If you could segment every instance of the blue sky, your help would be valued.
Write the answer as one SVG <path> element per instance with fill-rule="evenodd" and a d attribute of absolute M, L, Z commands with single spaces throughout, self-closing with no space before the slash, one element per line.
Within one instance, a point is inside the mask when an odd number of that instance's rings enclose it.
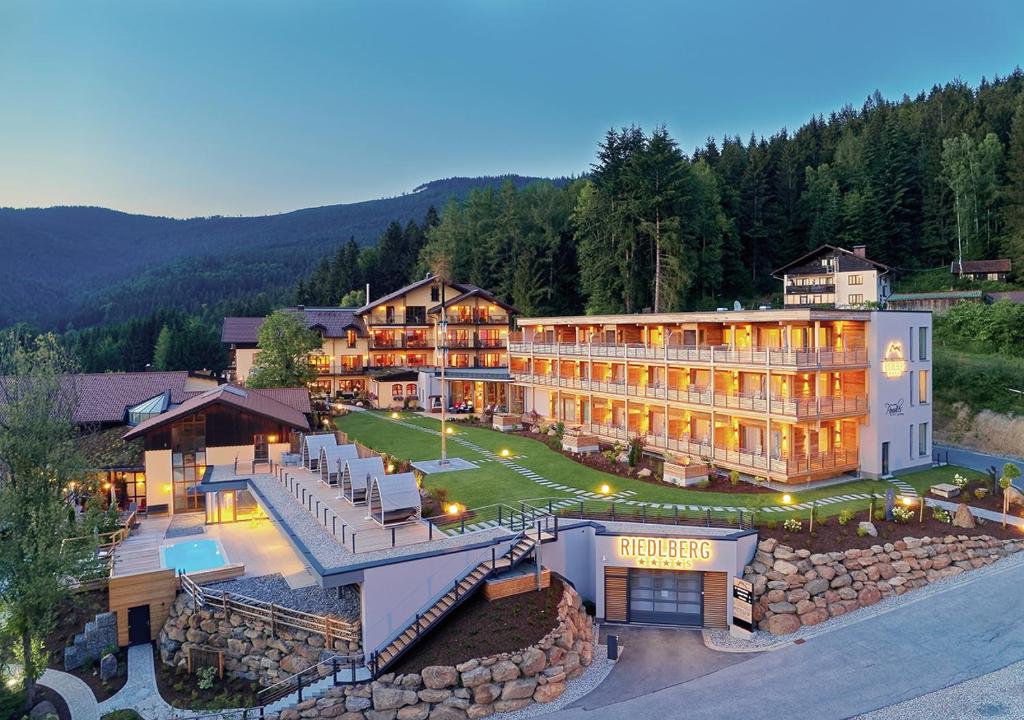
<path fill-rule="evenodd" d="M 859 106 L 875 88 L 893 98 L 959 77 L 974 85 L 982 76 L 1007 75 L 1024 57 L 1024 2 L 638 2 L 507 0 L 394 2 L 218 1 L 47 2 L 0 0 L 0 206 L 101 205 L 130 211 L 177 216 L 264 213 L 399 194 L 436 177 L 514 172 L 547 177 L 586 170 L 602 135 L 609 126 L 665 123 L 688 152 L 708 135 L 770 133 L 849 103 Z"/>

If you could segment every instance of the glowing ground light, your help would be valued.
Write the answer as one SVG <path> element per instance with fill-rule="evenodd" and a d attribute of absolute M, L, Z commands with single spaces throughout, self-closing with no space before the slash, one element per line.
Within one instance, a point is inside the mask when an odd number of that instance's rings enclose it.
<path fill-rule="evenodd" d="M 511 452 L 507 449 L 502 449 L 500 453 L 502 457 L 509 457 Z"/>
<path fill-rule="evenodd" d="M 610 493 L 610 486 L 607 484 L 602 484 L 600 488 L 601 493 L 606 495 Z"/>
<path fill-rule="evenodd" d="M 902 504 L 906 506 L 909 506 L 913 504 L 913 502 L 912 498 L 908 497 L 903 497 L 902 500 Z"/>
<path fill-rule="evenodd" d="M 453 503 L 448 506 L 448 513 L 451 515 L 455 515 L 459 514 L 459 508 L 458 504 Z"/>
<path fill-rule="evenodd" d="M 395 468 L 394 464 L 389 464 L 387 467 L 387 471 L 389 474 L 394 472 Z"/>
<path fill-rule="evenodd" d="M 398 412 L 392 412 L 391 414 L 391 418 L 396 420 L 400 418 L 400 416 Z"/>
<path fill-rule="evenodd" d="M 782 503 L 786 505 L 788 505 L 792 503 L 792 497 L 788 494 L 784 494 L 782 497 Z"/>
<path fill-rule="evenodd" d="M 454 428 L 453 428 L 449 426 L 449 427 L 446 428 L 446 434 L 452 435 L 453 433 L 454 435 Z"/>

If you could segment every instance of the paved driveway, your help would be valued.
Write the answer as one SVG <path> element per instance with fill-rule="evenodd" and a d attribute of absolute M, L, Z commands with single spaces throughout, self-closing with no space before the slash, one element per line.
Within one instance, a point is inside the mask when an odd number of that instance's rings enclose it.
<path fill-rule="evenodd" d="M 725 667 L 676 683 L 646 694 L 634 693 L 628 681 L 638 682 L 647 674 L 664 677 L 666 662 L 655 652 L 640 654 L 645 664 L 624 671 L 618 684 L 605 691 L 603 686 L 572 706 L 553 715 L 561 720 L 618 720 L 634 718 L 684 718 L 688 720 L 775 720 L 782 718 L 813 718 L 817 720 L 840 720 L 898 703 L 1005 667 L 1024 658 L 1024 623 L 1020 611 L 1020 588 L 1024 583 L 1024 564 L 1013 564 L 959 584 L 946 586 L 898 608 L 776 651 L 762 653 L 739 662 L 725 662 Z M 979 709 L 993 698 L 977 697 Z"/>
<path fill-rule="evenodd" d="M 999 456 L 936 443 L 933 448 L 945 461 L 948 452 L 948 463 L 969 468 L 981 472 L 985 472 L 994 465 L 1000 472 L 1006 463 L 1015 463 L 1024 471 L 1024 463 L 1021 459 L 1005 456 Z"/>
<path fill-rule="evenodd" d="M 608 633 L 618 635 L 622 651 L 619 660 L 606 680 L 595 690 L 571 706 L 591 710 L 652 693 L 692 680 L 738 663 L 751 660 L 757 655 L 714 652 L 706 647 L 699 631 L 637 626 L 603 626 L 601 633 L 602 643 Z"/>

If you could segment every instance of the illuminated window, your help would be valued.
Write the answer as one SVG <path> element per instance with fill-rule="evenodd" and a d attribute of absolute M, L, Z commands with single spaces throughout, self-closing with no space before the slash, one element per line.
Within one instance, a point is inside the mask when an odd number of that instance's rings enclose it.
<path fill-rule="evenodd" d="M 864 301 L 864 297 L 862 293 L 851 293 L 849 296 L 849 304 L 853 305 L 856 304 L 862 304 Z"/>
<path fill-rule="evenodd" d="M 401 399 L 403 395 L 402 385 L 400 383 L 396 383 L 392 385 L 392 395 L 393 399 Z"/>
<path fill-rule="evenodd" d="M 353 329 L 348 329 L 346 332 L 346 336 L 347 344 L 349 348 L 353 348 L 356 346 L 357 338 L 357 332 Z"/>
<path fill-rule="evenodd" d="M 327 355 L 319 354 L 310 356 L 310 362 L 318 374 L 328 374 L 330 371 L 331 357 Z"/>
<path fill-rule="evenodd" d="M 853 274 L 849 276 L 849 285 L 863 285 L 863 276 L 859 274 Z"/>
<path fill-rule="evenodd" d="M 929 388 L 928 387 L 929 375 L 928 371 L 922 370 L 917 372 L 918 380 L 918 402 L 925 405 L 928 401 Z"/>

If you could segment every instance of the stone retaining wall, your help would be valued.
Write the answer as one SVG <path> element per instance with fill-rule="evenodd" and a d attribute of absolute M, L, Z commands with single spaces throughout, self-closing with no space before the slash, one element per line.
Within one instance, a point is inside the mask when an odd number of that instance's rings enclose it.
<path fill-rule="evenodd" d="M 990 564 L 996 560 L 1021 550 L 1020 542 L 986 536 L 947 535 L 942 537 L 907 538 L 866 549 L 851 549 L 844 552 L 813 553 L 805 549 L 794 549 L 770 538 L 760 542 L 754 560 L 744 570 L 744 578 L 754 584 L 753 619 L 759 627 L 773 634 L 784 634 L 875 604 L 884 598 L 901 594 L 941 579 Z"/>
<path fill-rule="evenodd" d="M 159 633 L 158 641 L 162 662 L 177 667 L 186 667 L 189 647 L 207 647 L 224 651 L 225 672 L 230 676 L 269 685 L 284 679 L 319 662 L 324 651 L 346 654 L 359 652 L 359 643 L 334 638 L 331 648 L 325 647 L 325 637 L 320 634 L 276 626 L 272 634 L 269 622 L 251 620 L 234 613 L 212 608 L 194 608 L 190 597 L 182 592 L 171 607 L 168 619 Z"/>
<path fill-rule="evenodd" d="M 593 659 L 593 621 L 583 608 L 578 594 L 567 585 L 558 608 L 558 625 L 536 644 L 516 653 L 506 653 L 468 661 L 457 666 L 433 666 L 424 668 L 421 672 L 403 675 L 385 674 L 372 683 L 330 688 L 323 697 L 307 700 L 278 714 L 267 714 L 267 720 L 298 720 L 302 718 L 338 718 L 345 720 L 463 720 L 487 717 L 493 713 L 519 710 L 533 703 L 546 703 L 555 700 L 565 691 L 566 681 L 578 677 Z"/>

